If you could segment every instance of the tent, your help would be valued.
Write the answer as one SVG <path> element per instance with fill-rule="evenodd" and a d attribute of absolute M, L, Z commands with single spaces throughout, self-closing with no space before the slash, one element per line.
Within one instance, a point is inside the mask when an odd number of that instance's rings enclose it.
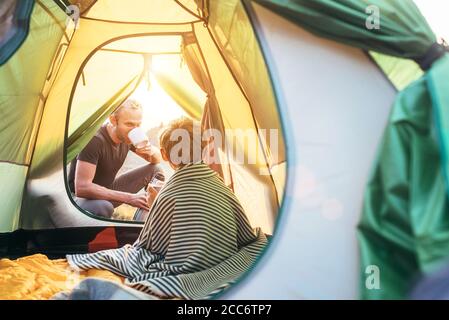
<path fill-rule="evenodd" d="M 257 265 L 237 284 L 223 294 L 222 298 L 355 298 L 378 298 L 404 296 L 405 286 L 396 292 L 395 283 L 408 281 L 419 268 L 411 262 L 419 253 L 410 249 L 398 259 L 407 258 L 407 273 L 388 268 L 389 252 L 401 246 L 391 238 L 405 236 L 396 230 L 381 229 L 382 212 L 369 207 L 369 186 L 376 186 L 373 165 L 382 167 L 383 145 L 389 141 L 383 132 L 391 126 L 392 110 L 414 92 L 428 93 L 425 83 L 433 83 L 432 100 L 423 102 L 440 110 L 447 102 L 446 84 L 442 80 L 447 73 L 447 55 L 437 49 L 439 64 L 424 75 L 416 62 L 427 63 L 421 59 L 435 41 L 435 37 L 412 1 L 397 2 L 372 1 L 385 12 L 381 21 L 387 28 L 368 30 L 365 25 L 368 15 L 364 1 L 347 0 L 337 7 L 330 1 L 290 1 L 262 0 L 257 1 L 143 0 L 122 1 L 114 0 L 57 1 L 38 0 L 34 1 L 7 1 L 2 5 L 17 16 L 16 27 L 11 29 L 1 51 L 0 86 L 0 168 L 1 186 L 0 255 L 17 256 L 42 251 L 51 256 L 115 247 L 133 241 L 142 224 L 98 219 L 77 207 L 68 190 L 66 175 L 67 165 L 90 139 L 109 114 L 137 88 L 151 69 L 158 82 L 191 117 L 199 119 L 205 128 L 242 130 L 247 135 L 230 137 L 217 151 L 225 163 L 215 168 L 243 203 L 251 222 L 274 237 Z M 388 290 L 367 291 L 365 269 L 372 264 L 384 266 Z M 409 243 L 414 241 L 412 229 L 416 220 L 402 217 Z M 449 253 L 442 247 L 439 254 L 427 256 L 427 260 L 440 260 Z M 237 150 L 255 162 L 241 164 L 236 158 Z M 445 125 L 441 123 L 439 129 L 442 145 L 446 143 Z M 393 210 L 388 211 L 395 217 L 384 222 L 394 224 L 401 214 Z M 247 139 L 255 139 L 257 149 L 248 148 Z M 437 194 L 446 195 L 443 178 Z M 434 157 L 431 162 L 439 169 L 440 159 Z M 22 3 L 29 4 L 20 17 Z M 418 25 L 423 31 L 413 36 Z M 417 183 L 408 176 L 407 184 Z"/>
<path fill-rule="evenodd" d="M 192 73 L 194 80 L 175 82 L 167 68 L 157 76 L 161 83 L 175 94 L 183 91 L 188 93 L 176 98 L 189 114 L 203 120 L 206 126 L 213 128 L 252 130 L 257 139 L 259 128 L 272 129 L 280 128 L 272 92 L 267 89 L 265 95 L 257 94 L 236 81 L 228 63 L 220 53 L 219 44 L 196 13 L 188 8 L 189 4 L 161 1 L 141 1 L 129 6 L 129 16 L 123 15 L 122 4 L 117 1 L 96 3 L 77 22 L 66 28 L 67 14 L 53 1 L 36 1 L 31 22 L 30 38 L 3 68 L 2 81 L 10 83 L 1 90 L 20 93 L 13 98 L 4 94 L 5 104 L 23 105 L 23 111 L 6 120 L 11 133 L 22 132 L 17 141 L 5 139 L 3 148 L 8 165 L 4 169 L 14 181 L 22 180 L 22 185 L 4 195 L 8 205 L 8 216 L 2 222 L 2 231 L 10 231 L 19 228 L 83 227 L 105 225 L 102 222 L 80 213 L 67 196 L 63 162 L 68 164 L 86 144 L 107 117 L 139 84 L 151 64 L 163 63 L 174 70 L 176 62 L 170 60 L 173 55 L 182 55 L 186 65 L 175 76 Z M 246 197 L 248 206 L 254 206 L 249 212 L 260 212 L 258 225 L 264 225 L 267 233 L 271 233 L 279 204 L 285 170 L 282 140 L 275 156 L 268 153 L 269 139 L 262 138 L 258 150 L 263 154 L 245 168 L 235 161 L 231 170 L 223 168 L 222 175 L 238 194 L 251 190 L 256 194 L 254 198 Z M 35 60 L 21 58 L 35 50 L 36 43 L 46 43 L 40 51 L 41 70 L 34 69 L 35 87 L 24 81 L 22 87 L 17 82 L 7 81 L 11 71 L 28 70 Z M 262 86 L 269 87 L 269 81 L 266 70 L 256 69 L 262 57 L 254 48 L 252 56 L 244 57 L 253 64 L 246 67 L 259 73 L 250 72 Z M 189 96 L 192 86 L 199 86 L 209 97 L 205 106 L 198 103 L 196 97 Z M 263 100 L 267 107 L 261 112 L 250 108 L 249 101 Z M 277 173 L 261 175 L 255 173 L 268 167 Z M 235 145 L 242 145 L 244 137 L 235 137 Z M 235 32 L 248 33 L 248 24 Z M 222 109 L 217 113 L 218 104 L 228 106 Z M 254 81 L 244 78 L 246 73 L 240 75 L 243 81 Z M 217 20 L 214 24 L 220 25 L 225 23 Z M 237 109 L 240 117 L 233 117 Z M 185 87 L 173 90 L 181 84 Z M 229 56 L 240 53 L 228 52 Z M 255 201 L 258 197 L 266 201 Z M 68 212 L 61 216 L 60 211 Z"/>

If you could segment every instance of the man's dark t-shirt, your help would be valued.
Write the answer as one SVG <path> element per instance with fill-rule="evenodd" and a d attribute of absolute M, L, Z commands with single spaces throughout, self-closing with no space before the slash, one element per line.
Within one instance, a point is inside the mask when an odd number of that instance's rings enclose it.
<path fill-rule="evenodd" d="M 115 144 L 108 133 L 105 125 L 103 125 L 96 134 L 71 164 L 69 175 L 69 186 L 72 192 L 74 192 L 74 180 L 76 172 L 76 160 L 84 161 L 96 165 L 96 170 L 93 182 L 104 187 L 111 189 L 114 180 L 118 172 L 122 166 L 127 156 L 128 152 L 134 148 L 127 144 L 123 143 Z"/>

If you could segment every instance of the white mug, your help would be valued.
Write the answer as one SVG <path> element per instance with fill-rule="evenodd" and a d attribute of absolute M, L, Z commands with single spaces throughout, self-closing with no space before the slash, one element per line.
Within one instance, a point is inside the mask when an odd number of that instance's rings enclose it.
<path fill-rule="evenodd" d="M 139 127 L 137 127 L 133 129 L 128 133 L 128 136 L 131 142 L 134 146 L 134 147 L 138 149 L 144 147 L 148 144 L 149 140 L 147 136 L 143 130 Z"/>

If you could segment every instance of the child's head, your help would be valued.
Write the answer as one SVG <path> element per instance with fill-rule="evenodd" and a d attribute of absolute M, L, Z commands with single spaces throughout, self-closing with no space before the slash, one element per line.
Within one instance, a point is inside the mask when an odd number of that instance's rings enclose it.
<path fill-rule="evenodd" d="M 205 144 L 202 140 L 202 132 L 200 124 L 198 122 L 186 117 L 182 117 L 171 122 L 163 129 L 160 135 L 160 143 L 161 153 L 164 160 L 169 162 L 172 167 L 176 169 L 185 165 L 185 164 L 197 162 L 201 160 L 202 152 Z"/>

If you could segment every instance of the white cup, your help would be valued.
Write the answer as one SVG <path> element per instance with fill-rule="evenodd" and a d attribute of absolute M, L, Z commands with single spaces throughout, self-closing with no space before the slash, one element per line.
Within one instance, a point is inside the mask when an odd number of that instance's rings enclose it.
<path fill-rule="evenodd" d="M 134 147 L 138 149 L 144 147 L 148 144 L 149 141 L 147 136 L 143 130 L 139 127 L 137 127 L 133 129 L 128 133 L 128 136 L 131 142 L 134 146 Z"/>

